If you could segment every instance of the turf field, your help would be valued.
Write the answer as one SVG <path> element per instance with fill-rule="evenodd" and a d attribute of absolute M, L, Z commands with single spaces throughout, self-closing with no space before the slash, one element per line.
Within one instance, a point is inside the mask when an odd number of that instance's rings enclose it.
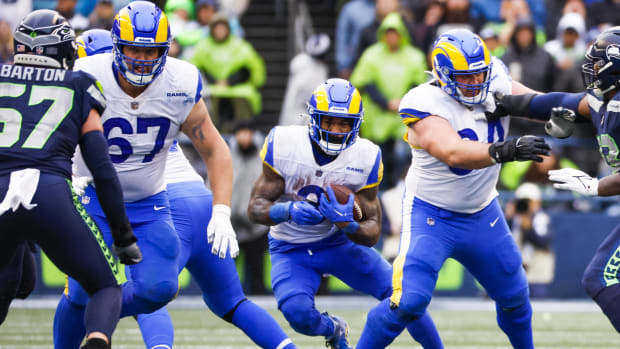
<path fill-rule="evenodd" d="M 592 302 L 534 302 L 534 335 L 537 348 L 588 348 L 620 348 L 620 337 Z M 492 304 L 486 301 L 472 300 L 436 299 L 431 305 L 431 312 L 438 327 L 446 348 L 511 348 L 507 340 L 497 326 Z M 174 302 L 170 310 L 176 329 L 175 349 L 217 348 L 255 348 L 256 346 L 237 329 L 206 311 L 199 298 L 183 298 Z M 28 301 L 17 303 L 0 329 L 0 349 L 51 348 L 51 331 L 54 301 Z M 364 297 L 328 297 L 317 300 L 320 310 L 328 310 L 347 319 L 351 327 L 351 339 L 354 344 L 361 333 L 367 310 L 375 301 Z M 130 318 L 121 321 L 114 337 L 114 348 L 143 349 L 139 331 L 134 320 Z M 275 308 L 271 298 L 252 298 L 272 313 L 300 348 L 324 348 L 323 340 L 318 337 L 308 337 L 295 334 Z M 407 333 L 403 333 L 389 348 L 420 348 L 412 340 Z"/>

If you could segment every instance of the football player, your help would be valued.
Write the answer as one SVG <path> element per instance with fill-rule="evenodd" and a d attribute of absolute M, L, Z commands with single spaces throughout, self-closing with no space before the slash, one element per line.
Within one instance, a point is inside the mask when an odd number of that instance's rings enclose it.
<path fill-rule="evenodd" d="M 87 340 L 83 348 L 108 348 L 121 311 L 121 291 L 117 278 L 118 271 L 112 255 L 104 243 L 100 232 L 71 189 L 71 158 L 78 143 L 82 149 L 84 160 L 94 179 L 102 210 L 109 219 L 103 227 L 110 232 L 113 248 L 124 264 L 136 264 L 142 259 L 125 211 L 120 183 L 108 154 L 99 150 L 106 146 L 100 115 L 104 110 L 106 103 L 97 81 L 87 73 L 70 71 L 74 62 L 76 49 L 74 32 L 67 20 L 55 11 L 37 10 L 25 17 L 14 33 L 14 65 L 0 65 L 0 107 L 3 127 L 0 139 L 0 195 L 3 199 L 0 206 L 0 267 L 4 266 L 12 259 L 31 254 L 24 241 L 34 242 L 40 246 L 58 268 L 76 280 L 90 298 L 80 319 L 84 323 Z M 17 263 L 15 273 L 22 273 L 22 266 Z M 19 278 L 34 276 L 27 273 Z"/>
<path fill-rule="evenodd" d="M 379 299 L 388 298 L 391 293 L 391 265 L 372 247 L 380 236 L 381 212 L 377 194 L 383 173 L 380 149 L 375 144 L 358 136 L 363 117 L 362 101 L 359 91 L 344 79 L 330 79 L 317 87 L 310 98 L 308 110 L 311 118 L 310 126 L 286 126 L 272 128 L 262 148 L 263 170 L 254 186 L 248 209 L 249 216 L 254 222 L 271 226 L 269 234 L 272 285 L 279 308 L 293 329 L 300 333 L 311 336 L 324 336 L 331 348 L 351 348 L 347 338 L 348 326 L 343 318 L 318 311 L 315 307 L 314 296 L 319 286 L 322 274 L 329 273 L 340 279 L 353 288 Z M 443 348 L 442 344 L 430 315 L 424 312 L 410 327 L 410 333 L 426 348 Z M 355 193 L 363 208 L 363 218 L 360 222 L 353 220 L 353 193 L 346 204 L 337 203 L 331 184 L 345 185 Z"/>
<path fill-rule="evenodd" d="M 123 302 L 121 316 L 153 312 L 169 302 L 178 292 L 178 262 L 180 246 L 179 238 L 174 229 L 168 196 L 165 187 L 164 170 L 168 150 L 181 129 L 187 134 L 212 174 L 209 178 L 213 194 L 213 206 L 208 239 L 221 241 L 213 251 L 222 257 L 229 252 L 233 258 L 237 253 L 235 233 L 230 222 L 230 201 L 232 189 L 232 164 L 228 147 L 212 123 L 202 96 L 202 83 L 198 70 L 191 64 L 167 56 L 171 38 L 167 17 L 155 4 L 144 1 L 135 1 L 120 10 L 115 18 L 112 29 L 113 51 L 79 59 L 74 67 L 96 76 L 112 102 L 102 115 L 104 134 L 108 142 L 110 156 L 121 183 L 131 224 L 140 241 L 139 245 L 144 255 L 144 262 L 126 269 L 128 281 L 123 284 Z M 81 287 L 69 278 L 67 290 L 61 297 L 54 323 L 55 348 L 77 348 L 83 329 L 79 324 L 87 298 Z M 85 207 L 100 227 L 107 221 L 97 201 L 94 187 L 88 186 L 82 199 Z M 78 176 L 89 176 L 78 157 L 76 171 Z M 104 238 L 109 242 L 109 231 L 103 228 Z"/>
<path fill-rule="evenodd" d="M 204 236 L 211 216 L 212 194 L 205 186 L 202 178 L 193 168 L 183 153 L 176 140 L 170 148 L 166 163 L 165 176 L 173 221 L 181 242 L 179 265 L 179 272 L 186 267 L 201 288 L 206 305 L 220 317 L 240 328 L 258 345 L 263 348 L 273 348 L 289 349 L 296 348 L 271 315 L 246 298 L 243 292 L 234 261 L 230 256 L 224 255 L 219 257 L 209 252 L 220 242 L 207 241 Z M 163 307 L 156 311 L 148 314 L 139 314 L 137 318 L 147 348 L 172 348 L 174 334 L 172 322 L 166 308 Z M 78 54 L 82 46 L 84 56 L 88 56 L 112 51 L 112 40 L 109 31 L 96 29 L 84 32 L 78 39 Z"/>
<path fill-rule="evenodd" d="M 517 96 L 504 96 L 498 100 L 498 109 L 501 115 L 525 116 L 545 121 L 549 120 L 544 129 L 552 136 L 563 138 L 571 136 L 575 121 L 591 122 L 596 130 L 601 154 L 608 165 L 614 168 L 620 167 L 619 149 L 617 145 L 620 141 L 620 27 L 612 27 L 599 34 L 585 55 L 585 63 L 582 67 L 582 74 L 586 83 L 586 92 L 576 93 L 567 93 L 553 92 L 545 94 L 529 94 Z M 587 293 L 600 307 L 617 331 L 620 332 L 620 272 L 618 266 L 620 262 L 620 226 L 617 226 L 601 244 L 584 272 L 582 283 Z M 620 175 L 616 173 L 600 179 L 594 178 L 582 171 L 569 168 L 549 171 L 549 178 L 557 189 L 571 190 L 586 196 L 614 196 L 620 194 Z"/>
<path fill-rule="evenodd" d="M 430 302 L 440 269 L 447 258 L 454 258 L 473 274 L 496 304 L 497 322 L 515 348 L 533 348 L 529 291 L 519 251 L 512 237 L 498 201 L 496 188 L 501 162 L 527 160 L 542 161 L 541 155 L 548 155 L 550 148 L 542 138 L 530 136 L 507 139 L 509 118 L 487 120 L 484 112 L 494 108 L 491 91 L 507 94 L 528 92 L 524 86 L 511 80 L 503 63 L 491 55 L 481 38 L 469 31 L 460 29 L 449 31 L 439 36 L 434 43 L 431 55 L 434 79 L 411 90 L 404 96 L 399 107 L 399 112 L 408 129 L 406 138 L 412 148 L 413 160 L 406 178 L 406 188 L 403 200 L 403 225 L 399 254 L 393 264 L 393 294 L 369 312 L 368 319 L 357 348 L 384 348 L 397 336 L 410 321 L 422 315 Z"/>

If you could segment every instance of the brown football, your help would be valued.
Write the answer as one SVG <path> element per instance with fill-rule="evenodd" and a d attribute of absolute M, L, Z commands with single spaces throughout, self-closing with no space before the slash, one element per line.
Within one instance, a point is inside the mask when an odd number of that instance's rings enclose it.
<path fill-rule="evenodd" d="M 344 185 L 332 184 L 330 186 L 334 192 L 337 200 L 340 204 L 347 204 L 349 196 L 353 191 Z M 359 199 L 355 195 L 355 201 L 353 209 L 353 218 L 357 221 L 361 221 L 363 217 L 363 211 Z M 329 196 L 328 199 L 329 201 Z"/>

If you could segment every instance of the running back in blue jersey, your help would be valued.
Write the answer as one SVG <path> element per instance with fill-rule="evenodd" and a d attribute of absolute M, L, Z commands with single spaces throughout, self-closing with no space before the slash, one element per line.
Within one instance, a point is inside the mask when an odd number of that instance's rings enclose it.
<path fill-rule="evenodd" d="M 26 168 L 37 168 L 43 173 L 55 173 L 69 178 L 71 174 L 71 159 L 80 137 L 82 124 L 86 121 L 91 108 L 101 113 L 105 107 L 105 100 L 94 78 L 83 72 L 74 72 L 60 69 L 13 65 L 0 65 L 0 112 L 2 116 L 0 123 L 0 175 L 4 175 L 16 170 Z"/>

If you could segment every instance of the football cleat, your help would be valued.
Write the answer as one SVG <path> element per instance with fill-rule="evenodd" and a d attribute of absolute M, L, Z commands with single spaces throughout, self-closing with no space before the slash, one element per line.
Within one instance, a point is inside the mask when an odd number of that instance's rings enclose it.
<path fill-rule="evenodd" d="M 334 334 L 330 337 L 326 338 L 326 347 L 334 349 L 346 349 L 353 348 L 350 344 L 348 338 L 349 327 L 345 320 L 339 316 L 331 315 L 327 313 L 323 313 L 323 315 L 327 315 L 331 319 L 334 324 Z"/>

